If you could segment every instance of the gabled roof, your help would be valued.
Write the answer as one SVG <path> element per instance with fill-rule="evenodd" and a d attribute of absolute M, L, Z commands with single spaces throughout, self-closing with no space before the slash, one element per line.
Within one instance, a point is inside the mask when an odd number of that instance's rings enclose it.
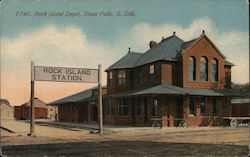
<path fill-rule="evenodd" d="M 189 46 L 187 46 L 183 49 L 182 50 L 182 54 L 183 54 L 190 49 L 199 42 L 202 38 L 206 38 L 207 40 L 212 46 L 219 54 L 224 60 L 226 58 L 215 45 L 205 34 L 204 32 L 201 36 L 196 39 L 190 41 L 190 43 L 187 43 L 185 44 Z"/>
<path fill-rule="evenodd" d="M 65 97 L 49 103 L 49 105 L 58 105 L 67 103 L 71 103 L 80 101 L 84 99 L 89 98 L 92 96 L 93 96 L 93 90 L 97 88 L 98 87 L 96 87 L 86 90 L 80 92 L 69 96 Z"/>
<path fill-rule="evenodd" d="M 184 41 L 181 45 L 181 49 L 186 49 L 188 47 L 198 39 L 196 38 L 189 41 L 185 42 Z"/>
<path fill-rule="evenodd" d="M 8 100 L 4 99 L 0 99 L 0 105 L 3 104 L 5 104 L 9 106 L 10 108 L 11 106 Z"/>
<path fill-rule="evenodd" d="M 181 49 L 181 45 L 183 42 L 183 40 L 179 38 L 175 35 L 173 35 L 169 37 L 165 39 L 164 39 L 159 43 L 158 44 L 147 51 L 138 59 L 134 66 L 135 67 L 150 63 L 161 60 L 174 61 L 176 61 L 177 54 L 179 53 Z"/>
<path fill-rule="evenodd" d="M 229 66 L 234 66 L 234 64 L 226 60 L 224 61 L 224 65 Z"/>
<path fill-rule="evenodd" d="M 126 55 L 112 65 L 104 71 L 107 71 L 116 69 L 120 69 L 133 68 L 135 63 L 138 59 L 140 56 L 141 58 L 142 53 L 133 52 L 129 51 Z"/>
<path fill-rule="evenodd" d="M 180 55 L 185 53 L 186 52 L 199 42 L 201 39 L 205 38 L 219 54 L 224 59 L 226 58 L 225 57 L 220 51 L 213 43 L 204 33 L 197 38 L 193 39 L 189 41 L 185 42 L 181 39 L 175 35 L 175 31 L 173 35 L 162 40 L 156 45 L 148 50 L 144 53 L 129 52 L 123 57 L 104 71 L 107 71 L 115 69 L 121 69 L 132 68 L 162 60 L 165 61 L 178 61 Z M 232 66 L 233 66 L 233 64 L 227 61 L 225 61 L 225 65 Z"/>
<path fill-rule="evenodd" d="M 38 98 L 35 98 L 34 101 L 34 106 L 36 107 L 40 107 L 44 108 L 45 107 L 46 109 L 47 105 L 46 107 L 47 104 L 43 101 Z M 24 104 L 22 105 L 25 106 L 30 106 L 31 105 L 30 102 L 31 101 L 27 102 Z"/>
<path fill-rule="evenodd" d="M 50 102 L 48 105 L 52 105 L 50 106 L 57 105 L 70 103 L 81 102 L 87 102 L 94 101 L 98 100 L 99 97 L 95 94 L 96 90 L 97 88 L 98 90 L 98 86 L 95 86 L 95 87 L 79 92 L 75 94 L 73 94 L 69 96 L 59 99 L 55 101 Z M 107 88 L 105 84 L 103 87 L 102 85 L 102 90 L 106 89 Z"/>

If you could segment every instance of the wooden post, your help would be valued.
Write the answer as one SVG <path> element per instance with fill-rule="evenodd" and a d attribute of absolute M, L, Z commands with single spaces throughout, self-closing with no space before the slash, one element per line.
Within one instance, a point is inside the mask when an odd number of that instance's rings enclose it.
<path fill-rule="evenodd" d="M 0 157 L 2 157 L 3 156 L 2 151 L 2 139 L 1 141 L 2 137 L 2 129 L 0 128 Z M 0 125 L 1 127 L 1 119 L 2 115 L 1 114 L 2 114 L 1 107 L 0 105 Z"/>
<path fill-rule="evenodd" d="M 30 133 L 27 135 L 32 136 L 34 136 L 34 115 L 35 117 L 34 112 L 34 64 L 35 63 L 31 62 L 31 91 L 30 106 Z"/>
<path fill-rule="evenodd" d="M 99 96 L 99 132 L 102 136 L 103 132 L 103 117 L 102 102 L 102 87 L 101 83 L 102 85 L 101 80 L 102 80 L 101 77 L 102 79 L 101 75 L 102 69 L 101 65 L 98 65 L 98 80 Z"/>

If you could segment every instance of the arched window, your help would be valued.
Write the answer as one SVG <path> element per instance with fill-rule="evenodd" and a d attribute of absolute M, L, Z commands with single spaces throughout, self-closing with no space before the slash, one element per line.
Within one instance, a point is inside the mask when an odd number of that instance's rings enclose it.
<path fill-rule="evenodd" d="M 218 80 L 218 63 L 217 59 L 213 59 L 212 62 L 212 81 L 217 82 Z"/>
<path fill-rule="evenodd" d="M 191 80 L 192 81 L 196 79 L 196 74 L 195 76 L 196 70 L 195 63 L 196 65 L 195 60 L 195 58 L 193 57 L 189 57 L 189 80 Z"/>
<path fill-rule="evenodd" d="M 207 58 L 205 57 L 201 57 L 200 62 L 200 80 L 204 81 L 208 81 L 208 69 Z"/>

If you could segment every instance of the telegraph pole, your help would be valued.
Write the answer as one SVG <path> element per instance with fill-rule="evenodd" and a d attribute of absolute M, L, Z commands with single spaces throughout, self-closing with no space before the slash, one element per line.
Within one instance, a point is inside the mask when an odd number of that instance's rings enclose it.
<path fill-rule="evenodd" d="M 34 112 L 34 82 L 35 84 L 34 79 L 34 62 L 31 61 L 31 91 L 30 106 L 30 133 L 27 135 L 32 136 L 34 136 L 34 115 L 35 117 Z"/>
<path fill-rule="evenodd" d="M 101 74 L 102 68 L 100 64 L 98 66 L 98 81 L 99 97 L 99 132 L 102 136 L 103 132 L 103 117 L 102 102 L 102 87 L 101 83 L 102 85 L 101 80 L 102 80 L 101 77 L 102 79 Z"/>

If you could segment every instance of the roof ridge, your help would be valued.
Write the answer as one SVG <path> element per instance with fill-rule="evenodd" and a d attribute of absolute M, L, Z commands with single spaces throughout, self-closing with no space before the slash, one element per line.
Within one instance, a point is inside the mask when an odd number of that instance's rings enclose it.
<path fill-rule="evenodd" d="M 94 86 L 94 87 L 87 89 L 84 90 L 76 93 L 74 94 L 68 95 L 70 96 L 63 97 L 59 99 L 49 102 L 48 104 L 54 103 L 54 102 L 58 101 L 69 98 L 70 97 L 83 93 L 84 93 L 97 88 L 99 86 Z"/>

